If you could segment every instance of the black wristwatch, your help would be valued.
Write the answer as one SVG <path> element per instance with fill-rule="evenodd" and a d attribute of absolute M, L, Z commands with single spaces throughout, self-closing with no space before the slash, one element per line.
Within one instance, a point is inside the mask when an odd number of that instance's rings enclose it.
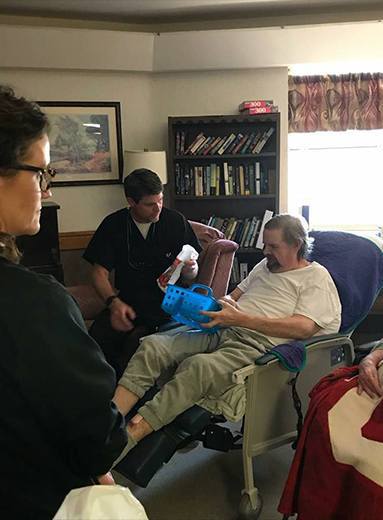
<path fill-rule="evenodd" d="M 118 297 L 119 296 L 115 294 L 110 296 L 105 300 L 105 304 L 108 308 L 109 307 L 114 299 Z"/>

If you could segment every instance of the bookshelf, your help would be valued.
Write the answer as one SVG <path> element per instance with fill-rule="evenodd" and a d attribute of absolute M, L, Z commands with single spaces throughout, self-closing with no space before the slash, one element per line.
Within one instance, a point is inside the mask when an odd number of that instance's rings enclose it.
<path fill-rule="evenodd" d="M 241 237 L 241 227 L 253 219 L 253 233 L 260 230 L 255 221 L 261 221 L 266 210 L 279 212 L 280 130 L 280 113 L 253 115 L 199 116 L 168 117 L 168 149 L 169 202 L 171 207 L 181 212 L 189 219 L 211 224 L 224 232 L 227 237 L 241 244 L 236 256 L 238 263 L 246 263 L 249 270 L 263 257 L 261 250 L 255 247 L 257 236 Z M 250 222 L 247 231 L 251 230 Z"/>

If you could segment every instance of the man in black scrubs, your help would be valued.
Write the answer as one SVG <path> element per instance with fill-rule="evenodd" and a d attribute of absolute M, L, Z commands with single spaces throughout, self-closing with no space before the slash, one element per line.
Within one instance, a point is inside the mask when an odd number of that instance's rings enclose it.
<path fill-rule="evenodd" d="M 156 281 L 159 275 L 171 265 L 184 244 L 190 244 L 200 253 L 201 247 L 190 225 L 183 215 L 175 211 L 163 207 L 163 187 L 160 179 L 152 170 L 140 169 L 134 171 L 124 179 L 124 190 L 129 208 L 123 208 L 106 217 L 96 231 L 84 254 L 84 258 L 93 265 L 92 282 L 97 292 L 108 307 L 100 314 L 91 327 L 90 334 L 100 345 L 108 362 L 115 368 L 118 378 L 123 372 L 127 363 L 137 348 L 140 337 L 152 333 L 170 318 L 160 309 L 164 294 L 159 288 Z M 182 271 L 182 277 L 189 282 L 197 276 L 198 268 L 196 261 L 188 261 Z M 109 280 L 110 271 L 114 271 L 114 288 Z"/>

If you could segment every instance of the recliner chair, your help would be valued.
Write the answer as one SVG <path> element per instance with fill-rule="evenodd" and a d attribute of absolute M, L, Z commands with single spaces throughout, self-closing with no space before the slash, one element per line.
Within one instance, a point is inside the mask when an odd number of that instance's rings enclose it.
<path fill-rule="evenodd" d="M 322 377 L 338 366 L 353 364 L 354 353 L 351 333 L 362 319 L 366 316 L 383 284 L 383 254 L 375 244 L 367 239 L 347 233 L 335 232 L 311 232 L 315 241 L 312 259 L 327 267 L 337 286 L 343 308 L 341 330 L 339 334 L 313 338 L 305 342 L 307 363 L 299 378 L 298 387 L 304 411 L 307 406 L 309 389 Z M 254 483 L 253 468 L 253 457 L 268 450 L 293 441 L 297 436 L 296 417 L 290 392 L 290 385 L 293 375 L 281 365 L 271 351 L 257 360 L 255 364 L 234 372 L 233 381 L 246 384 L 247 398 L 242 447 L 245 485 L 240 503 L 240 518 L 258 518 L 262 505 L 262 499 Z M 183 413 L 169 425 L 143 439 L 118 465 L 116 469 L 133 482 L 145 487 L 157 470 L 166 462 L 178 448 L 197 438 L 202 439 L 205 445 L 211 448 L 216 444 L 219 449 L 227 450 L 236 445 L 230 432 L 217 428 L 216 420 L 205 410 L 196 405 Z"/>

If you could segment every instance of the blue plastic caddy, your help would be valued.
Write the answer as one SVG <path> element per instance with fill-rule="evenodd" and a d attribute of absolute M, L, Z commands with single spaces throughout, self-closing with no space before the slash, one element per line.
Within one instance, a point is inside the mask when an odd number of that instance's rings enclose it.
<path fill-rule="evenodd" d="M 162 304 L 162 309 L 167 313 L 171 315 L 174 320 L 183 324 L 188 325 L 193 328 L 197 328 L 207 333 L 216 332 L 220 327 L 215 327 L 207 329 L 202 327 L 200 323 L 208 323 L 210 318 L 199 313 L 201 311 L 219 311 L 222 307 L 213 296 L 211 288 L 202 284 L 194 284 L 188 289 L 169 284 L 166 291 Z M 207 294 L 202 294 L 195 291 L 199 289 L 205 290 Z"/>

